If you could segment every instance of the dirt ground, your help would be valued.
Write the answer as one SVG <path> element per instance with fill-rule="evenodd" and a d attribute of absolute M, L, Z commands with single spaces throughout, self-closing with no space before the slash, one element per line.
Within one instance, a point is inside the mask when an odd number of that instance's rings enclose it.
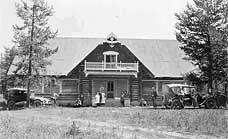
<path fill-rule="evenodd" d="M 192 133 L 184 132 L 178 129 L 179 130 L 172 129 L 162 125 L 158 126 L 147 126 L 147 124 L 138 123 L 134 123 L 137 119 L 130 116 L 125 115 L 132 112 L 139 111 L 141 114 L 143 110 L 142 108 L 108 108 L 104 107 L 96 108 L 64 108 L 58 107 L 54 108 L 50 107 L 48 108 L 37 108 L 20 110 L 10 111 L 0 111 L 1 119 L 6 118 L 13 119 L 15 126 L 19 125 L 22 127 L 32 122 L 36 127 L 36 124 L 47 126 L 51 125 L 55 125 L 57 127 L 70 127 L 74 123 L 79 127 L 82 132 L 90 130 L 97 133 L 106 133 L 111 135 L 114 134 L 121 138 L 125 139 L 160 139 L 158 138 L 167 139 L 199 139 L 220 138 L 224 138 L 226 137 L 218 136 L 206 135 L 198 133 Z M 124 112 L 123 116 L 120 115 Z"/>

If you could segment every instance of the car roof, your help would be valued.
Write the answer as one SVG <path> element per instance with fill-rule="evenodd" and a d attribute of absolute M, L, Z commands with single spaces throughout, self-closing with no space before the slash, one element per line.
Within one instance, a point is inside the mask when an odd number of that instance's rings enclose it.
<path fill-rule="evenodd" d="M 27 89 L 21 88 L 15 88 L 17 87 L 8 89 L 8 91 L 14 90 L 27 91 Z"/>
<path fill-rule="evenodd" d="M 173 88 L 178 87 L 191 88 L 195 88 L 195 86 L 188 85 L 184 84 L 167 84 L 168 87 Z"/>
<path fill-rule="evenodd" d="M 13 88 L 8 89 L 8 91 L 15 90 L 24 91 L 28 91 L 26 90 L 28 89 L 15 87 Z M 34 90 L 29 90 L 32 91 Z"/>

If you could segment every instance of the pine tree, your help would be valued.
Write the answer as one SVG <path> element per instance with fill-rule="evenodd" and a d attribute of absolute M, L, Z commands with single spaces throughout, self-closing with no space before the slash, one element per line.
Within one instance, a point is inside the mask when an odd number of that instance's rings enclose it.
<path fill-rule="evenodd" d="M 29 106 L 30 91 L 31 79 L 35 75 L 39 75 L 40 72 L 44 71 L 47 65 L 51 64 L 47 58 L 56 51 L 49 48 L 47 43 L 49 39 L 53 39 L 57 35 L 57 31 L 53 32 L 48 25 L 48 20 L 53 14 L 53 7 L 48 6 L 48 4 L 43 0 L 32 0 L 24 1 L 22 0 L 21 2 L 16 4 L 16 11 L 19 18 L 23 21 L 22 25 L 13 25 L 14 33 L 14 42 L 17 47 L 18 53 L 18 58 L 19 60 L 16 65 L 18 74 L 22 74 L 27 76 L 27 82 L 28 80 L 27 87 L 28 92 L 27 99 L 27 106 Z"/>
<path fill-rule="evenodd" d="M 9 48 L 5 47 L 4 50 L 4 54 L 1 55 L 0 68 L 1 85 L 1 89 L 3 93 L 5 93 L 7 88 L 7 83 L 9 79 L 8 73 L 11 65 L 12 65 L 14 57 L 15 57 L 16 53 L 16 49 L 13 47 L 14 48 Z"/>
<path fill-rule="evenodd" d="M 200 79 L 208 83 L 208 93 L 211 93 L 213 87 L 213 83 L 217 82 L 221 82 L 227 81 L 227 69 L 228 57 L 227 53 L 228 43 L 228 0 L 193 0 L 194 4 L 192 5 L 188 4 L 185 10 L 181 13 L 175 15 L 179 21 L 176 24 L 176 38 L 181 44 L 180 48 L 184 51 L 187 56 L 187 60 L 191 61 L 194 65 L 199 67 L 200 71 Z"/>

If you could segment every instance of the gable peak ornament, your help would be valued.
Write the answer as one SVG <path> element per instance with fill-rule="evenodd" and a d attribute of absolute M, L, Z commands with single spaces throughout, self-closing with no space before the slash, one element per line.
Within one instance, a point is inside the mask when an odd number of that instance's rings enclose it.
<path fill-rule="evenodd" d="M 117 43 L 119 43 L 119 42 L 116 35 L 112 32 L 107 36 L 107 38 L 105 42 L 109 44 L 110 46 L 111 47 L 115 47 L 113 46 Z"/>

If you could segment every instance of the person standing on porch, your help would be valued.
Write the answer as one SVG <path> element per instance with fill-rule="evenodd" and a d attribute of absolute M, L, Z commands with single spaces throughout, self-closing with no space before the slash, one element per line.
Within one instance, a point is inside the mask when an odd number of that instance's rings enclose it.
<path fill-rule="evenodd" d="M 97 94 L 95 96 L 95 102 L 96 106 L 100 106 L 100 96 L 98 91 Z"/>
<path fill-rule="evenodd" d="M 106 97 L 105 96 L 104 87 L 101 87 L 100 90 L 101 98 L 100 103 L 101 101 L 101 105 L 105 105 Z"/>
<path fill-rule="evenodd" d="M 82 94 L 80 94 L 80 99 L 82 106 L 84 103 L 84 95 Z"/>
<path fill-rule="evenodd" d="M 122 105 L 123 107 L 124 105 L 124 103 L 125 91 L 122 91 L 121 95 L 120 102 Z"/>
<path fill-rule="evenodd" d="M 157 93 L 154 87 L 152 87 L 152 99 L 153 107 L 156 108 L 156 101 Z"/>

